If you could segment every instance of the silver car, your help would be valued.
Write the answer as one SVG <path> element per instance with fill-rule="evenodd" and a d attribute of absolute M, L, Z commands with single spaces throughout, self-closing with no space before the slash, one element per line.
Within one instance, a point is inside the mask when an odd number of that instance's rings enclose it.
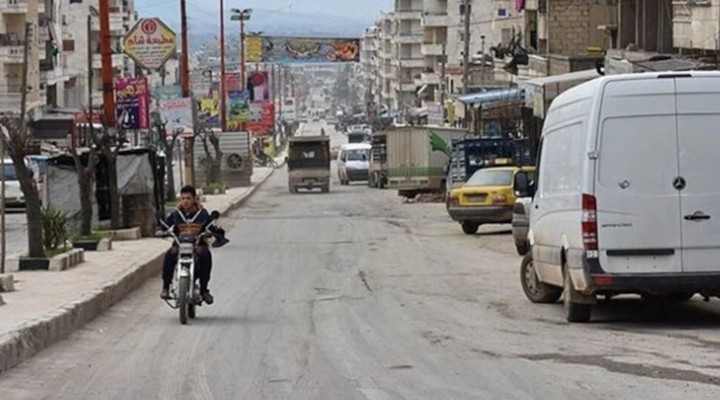
<path fill-rule="evenodd" d="M 530 213 L 532 198 L 527 197 L 517 199 L 513 209 L 512 224 L 512 231 L 516 249 L 519 255 L 523 256 L 529 252 L 530 248 L 528 237 Z"/>

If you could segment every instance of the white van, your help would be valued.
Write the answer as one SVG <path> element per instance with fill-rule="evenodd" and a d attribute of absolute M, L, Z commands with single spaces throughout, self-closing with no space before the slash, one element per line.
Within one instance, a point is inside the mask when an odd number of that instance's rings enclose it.
<path fill-rule="evenodd" d="M 672 301 L 689 300 L 696 292 L 709 296 L 720 296 L 720 175 L 717 171 L 720 158 L 720 72 L 690 72 L 686 73 L 655 73 L 605 76 L 568 90 L 554 100 L 546 118 L 540 145 L 536 183 L 527 186 L 532 196 L 529 237 L 532 251 L 522 264 L 521 280 L 526 296 L 534 303 L 556 302 L 563 292 L 565 315 L 570 322 L 588 322 L 597 295 L 632 293 Z"/>
<path fill-rule="evenodd" d="M 338 175 L 341 185 L 348 185 L 353 181 L 368 181 L 369 160 L 371 145 L 367 143 L 342 144 L 337 161 L 337 165 Z"/>

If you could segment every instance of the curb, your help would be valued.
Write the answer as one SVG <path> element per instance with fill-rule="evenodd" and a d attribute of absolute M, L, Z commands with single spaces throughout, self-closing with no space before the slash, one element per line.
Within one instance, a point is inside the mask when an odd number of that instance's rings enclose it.
<path fill-rule="evenodd" d="M 0 337 L 0 374 L 28 359 L 61 340 L 102 314 L 150 279 L 160 274 L 165 250 L 148 261 L 138 263 L 138 267 L 107 284 L 102 288 L 94 290 L 39 318 L 22 326 L 18 329 Z M 274 172 L 274 168 L 264 177 L 242 198 L 233 202 L 220 213 L 225 214 L 242 206 L 260 186 L 264 184 Z"/>

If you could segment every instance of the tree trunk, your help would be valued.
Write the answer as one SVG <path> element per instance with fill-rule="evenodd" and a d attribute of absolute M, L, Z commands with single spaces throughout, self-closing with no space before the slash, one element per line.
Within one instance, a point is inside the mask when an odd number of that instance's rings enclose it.
<path fill-rule="evenodd" d="M 92 201 L 92 190 L 94 167 L 91 171 L 87 171 L 88 167 L 81 167 L 83 171 L 78 171 L 78 180 L 80 192 L 81 220 L 80 231 L 80 235 L 89 235 L 92 231 L 92 218 L 93 214 Z"/>
<path fill-rule="evenodd" d="M 165 157 L 166 167 L 167 180 L 166 193 L 166 201 L 170 201 L 176 197 L 176 193 L 174 177 L 173 159 L 174 151 L 174 140 L 171 145 L 165 145 L 165 151 L 166 159 Z"/>
<path fill-rule="evenodd" d="M 18 161 L 16 155 L 12 156 L 16 171 L 17 176 L 23 193 L 26 205 L 26 216 L 28 228 L 28 256 L 32 258 L 41 258 L 45 256 L 43 245 L 43 229 L 41 204 L 38 191 L 31 173 L 25 165 L 22 155 Z"/>
<path fill-rule="evenodd" d="M 111 205 L 110 203 L 111 213 L 111 229 L 120 229 L 122 226 L 120 204 L 121 204 L 118 186 L 117 159 L 117 154 L 110 154 L 107 158 L 108 168 L 109 188 Z"/>

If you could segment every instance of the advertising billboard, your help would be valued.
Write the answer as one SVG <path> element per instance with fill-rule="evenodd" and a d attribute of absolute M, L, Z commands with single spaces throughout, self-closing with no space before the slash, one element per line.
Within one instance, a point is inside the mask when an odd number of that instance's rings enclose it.
<path fill-rule="evenodd" d="M 252 37 L 253 45 L 248 53 L 250 62 L 282 63 L 333 63 L 360 62 L 360 40 L 355 38 L 309 38 L 287 37 L 261 37 L 262 44 L 258 50 L 257 37 Z"/>

